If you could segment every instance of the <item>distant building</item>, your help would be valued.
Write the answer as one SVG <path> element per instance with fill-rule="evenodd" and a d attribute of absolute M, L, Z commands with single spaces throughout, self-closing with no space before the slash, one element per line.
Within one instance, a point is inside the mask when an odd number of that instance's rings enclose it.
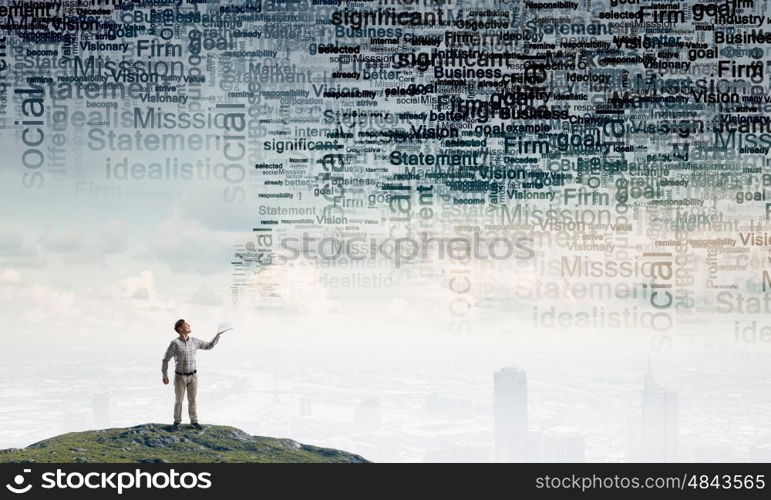
<path fill-rule="evenodd" d="M 380 401 L 376 398 L 360 401 L 355 409 L 355 419 L 356 427 L 362 432 L 370 432 L 380 429 L 381 423 L 381 412 Z"/>
<path fill-rule="evenodd" d="M 771 444 L 768 444 L 751 447 L 750 462 L 771 462 Z"/>
<path fill-rule="evenodd" d="M 59 429 L 60 429 L 59 433 L 76 432 L 88 430 L 92 427 L 89 424 L 89 413 L 87 409 L 83 408 L 84 409 L 73 409 L 65 410 L 64 414 L 60 422 Z"/>
<path fill-rule="evenodd" d="M 674 462 L 678 460 L 678 396 L 676 392 L 666 390 L 656 382 L 649 371 L 645 377 L 644 387 L 641 392 L 642 406 L 641 439 L 639 445 L 641 461 L 652 462 Z"/>
<path fill-rule="evenodd" d="M 484 445 L 460 443 L 441 447 L 433 447 L 425 451 L 423 461 L 427 463 L 481 463 L 490 462 L 489 447 Z"/>
<path fill-rule="evenodd" d="M 299 398 L 299 415 L 302 417 L 310 417 L 312 414 L 312 402 L 310 398 L 304 397 Z"/>
<path fill-rule="evenodd" d="M 428 394 L 425 399 L 426 414 L 432 417 L 445 418 L 455 421 L 470 419 L 474 416 L 474 407 L 472 401 L 459 398 L 450 397 L 434 394 Z"/>
<path fill-rule="evenodd" d="M 110 411 L 111 401 L 109 393 L 103 391 L 103 393 L 92 394 L 91 403 L 95 428 L 100 429 L 109 428 L 111 425 L 111 413 Z"/>
<path fill-rule="evenodd" d="M 585 461 L 585 437 L 577 432 L 555 429 L 547 432 L 539 433 L 540 441 L 538 461 L 553 462 L 567 462 L 572 463 Z"/>
<path fill-rule="evenodd" d="M 527 380 L 526 373 L 521 369 L 506 367 L 494 374 L 494 445 L 496 461 L 524 461 L 528 458 L 527 445 L 528 417 L 527 394 Z"/>

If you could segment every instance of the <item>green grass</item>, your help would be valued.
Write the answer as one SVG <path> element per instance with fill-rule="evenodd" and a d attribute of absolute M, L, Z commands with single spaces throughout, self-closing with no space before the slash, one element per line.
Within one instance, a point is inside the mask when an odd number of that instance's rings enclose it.
<path fill-rule="evenodd" d="M 68 433 L 38 442 L 22 449 L 0 450 L 0 463 L 194 463 L 294 463 L 298 462 L 359 463 L 369 462 L 360 456 L 338 450 L 301 444 L 291 440 L 252 436 L 234 427 L 207 425 L 200 432 L 184 424 L 177 432 L 171 432 L 169 424 L 145 424 L 127 428 L 118 428 Z"/>

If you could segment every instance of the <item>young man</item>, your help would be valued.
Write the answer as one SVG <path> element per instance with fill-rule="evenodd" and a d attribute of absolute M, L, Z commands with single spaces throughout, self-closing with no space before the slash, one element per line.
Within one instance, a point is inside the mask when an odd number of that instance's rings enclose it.
<path fill-rule="evenodd" d="M 211 342 L 205 342 L 190 336 L 191 328 L 188 322 L 181 318 L 174 324 L 174 329 L 180 336 L 171 341 L 162 360 L 163 385 L 169 383 L 167 372 L 169 359 L 175 357 L 175 374 L 174 383 L 175 391 L 174 422 L 171 430 L 178 430 L 181 422 L 182 404 L 186 391 L 188 402 L 188 410 L 191 423 L 194 428 L 201 430 L 202 426 L 198 423 L 196 404 L 197 384 L 197 373 L 195 357 L 197 349 L 210 350 L 217 344 L 221 333 L 217 334 Z"/>

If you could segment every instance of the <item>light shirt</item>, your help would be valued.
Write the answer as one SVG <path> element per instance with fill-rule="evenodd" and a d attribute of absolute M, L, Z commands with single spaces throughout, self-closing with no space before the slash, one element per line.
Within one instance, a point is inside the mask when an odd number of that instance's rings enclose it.
<path fill-rule="evenodd" d="M 193 337 L 189 337 L 186 341 L 180 336 L 171 341 L 162 360 L 162 375 L 167 378 L 168 364 L 169 360 L 173 357 L 175 358 L 175 372 L 189 373 L 197 370 L 196 365 L 195 354 L 198 349 L 207 350 L 212 349 L 218 342 L 220 334 L 217 334 L 211 342 L 205 342 Z"/>

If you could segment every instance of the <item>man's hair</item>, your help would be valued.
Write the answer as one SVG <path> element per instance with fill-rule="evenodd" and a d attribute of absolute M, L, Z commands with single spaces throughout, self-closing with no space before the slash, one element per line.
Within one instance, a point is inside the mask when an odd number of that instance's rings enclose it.
<path fill-rule="evenodd" d="M 180 332 L 180 328 L 181 328 L 185 321 L 184 319 L 180 319 L 176 321 L 174 325 L 174 330 L 178 333 Z"/>

